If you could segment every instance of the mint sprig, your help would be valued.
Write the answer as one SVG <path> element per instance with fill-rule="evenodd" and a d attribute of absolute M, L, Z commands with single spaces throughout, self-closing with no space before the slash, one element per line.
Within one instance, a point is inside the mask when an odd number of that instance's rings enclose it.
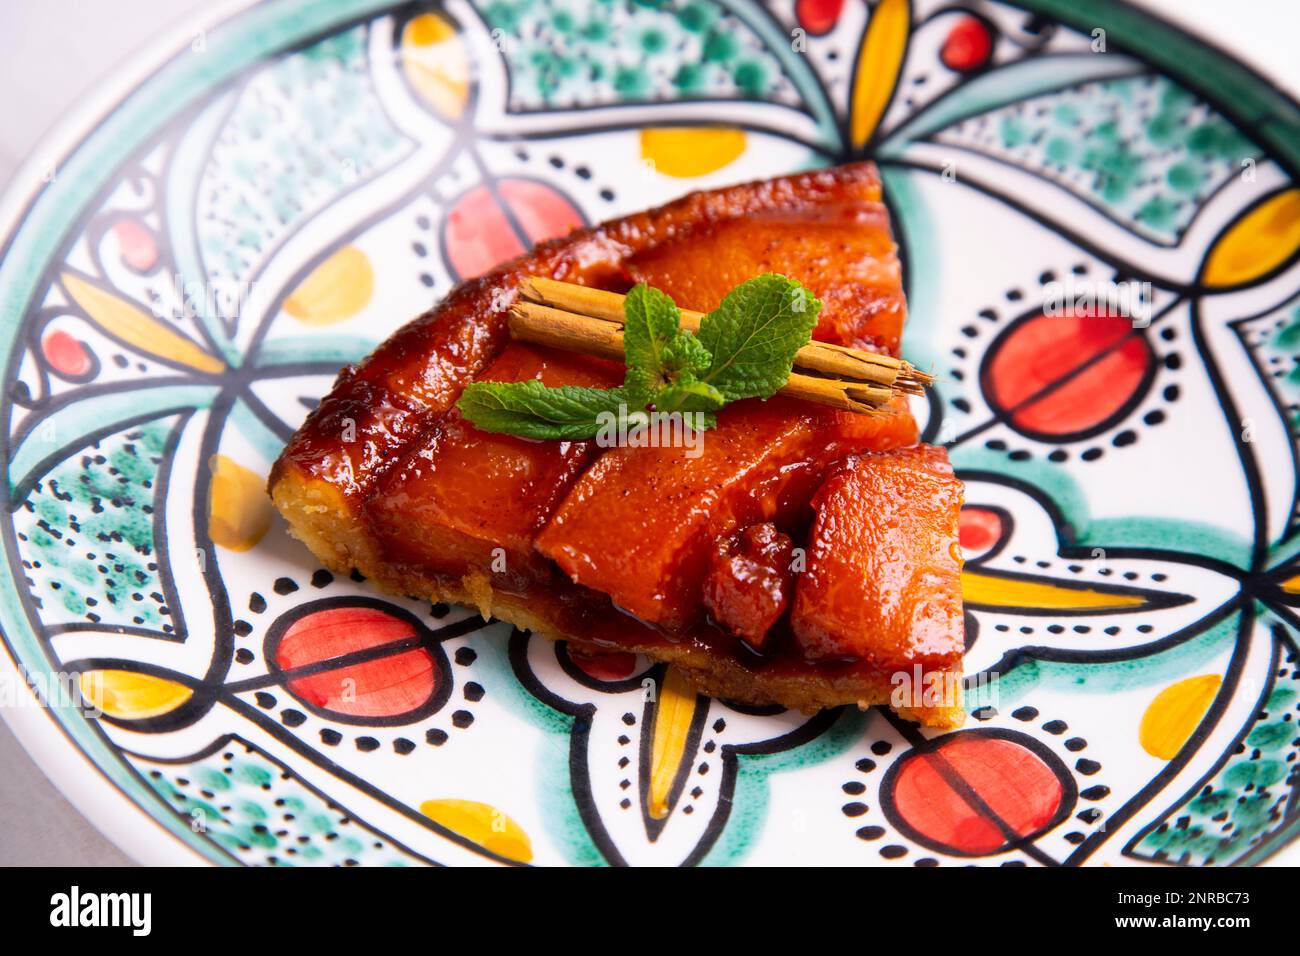
<path fill-rule="evenodd" d="M 527 438 L 580 440 L 594 437 L 613 415 L 628 423 L 644 419 L 644 411 L 703 413 L 702 427 L 713 427 L 716 411 L 734 400 L 771 397 L 788 380 L 796 352 L 809 342 L 822 304 L 802 285 L 793 279 L 769 273 L 738 285 L 729 292 L 718 308 L 702 319 L 698 336 L 680 326 L 680 313 L 672 298 L 642 283 L 631 290 L 625 300 L 624 350 L 626 369 L 624 385 L 609 389 L 574 386 L 548 387 L 535 380 L 520 382 L 475 382 L 467 386 L 456 405 L 465 418 L 484 431 L 511 434 Z"/>

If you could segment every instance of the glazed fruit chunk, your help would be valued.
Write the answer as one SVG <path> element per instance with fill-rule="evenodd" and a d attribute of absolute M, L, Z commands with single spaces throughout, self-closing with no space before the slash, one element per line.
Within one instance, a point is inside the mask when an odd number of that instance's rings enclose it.
<path fill-rule="evenodd" d="M 798 580 L 791 619 L 793 630 L 806 655 L 811 658 L 849 658 L 869 662 L 878 672 L 901 671 L 920 664 L 923 668 L 957 669 L 965 644 L 960 580 L 962 560 L 957 540 L 962 491 L 942 448 L 924 445 L 850 459 L 827 480 L 815 497 L 816 516 L 807 545 L 807 568 Z"/>
<path fill-rule="evenodd" d="M 398 564 L 415 564 L 438 573 L 458 577 L 475 570 L 492 575 L 494 585 L 512 587 L 524 579 L 542 579 L 548 575 L 532 547 L 533 538 L 593 455 L 593 442 L 537 441 L 480 431 L 454 411 L 406 450 L 405 455 L 384 474 L 364 506 L 385 557 Z M 576 354 L 513 343 L 482 373 L 487 381 L 515 381 L 538 379 L 549 386 L 563 384 L 608 387 L 621 381 L 622 367 Z"/>
<path fill-rule="evenodd" d="M 717 304 L 732 287 L 764 272 L 777 272 L 798 279 L 824 303 L 813 338 L 838 344 L 897 354 L 905 315 L 900 268 L 878 189 L 800 208 L 767 210 L 739 219 L 696 225 L 674 239 L 631 255 L 626 266 L 634 279 L 665 291 L 681 306 L 703 310 Z M 707 244 L 709 252 L 702 256 L 701 246 Z"/>
<path fill-rule="evenodd" d="M 763 649 L 769 631 L 787 608 L 794 586 L 793 557 L 794 545 L 792 539 L 769 522 L 749 526 L 735 535 L 718 539 L 715 543 L 704 585 L 704 603 L 712 620 L 756 649 Z"/>
<path fill-rule="evenodd" d="M 614 448 L 607 451 L 583 474 L 537 539 L 537 547 L 577 583 L 608 595 L 616 605 L 642 620 L 671 629 L 684 627 L 702 616 L 703 582 L 713 541 L 748 525 L 770 521 L 789 527 L 805 512 L 828 464 L 847 454 L 914 444 L 917 426 L 901 402 L 888 413 L 865 416 L 777 398 L 734 403 L 719 413 L 717 427 L 704 433 L 699 448 Z"/>

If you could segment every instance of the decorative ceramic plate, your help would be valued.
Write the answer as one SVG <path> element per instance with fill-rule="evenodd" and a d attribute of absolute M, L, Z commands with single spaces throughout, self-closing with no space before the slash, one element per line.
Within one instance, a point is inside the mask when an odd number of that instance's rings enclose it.
<path fill-rule="evenodd" d="M 1256 75 L 1200 41 L 1115 3 L 786 0 L 448 0 L 442 5 L 374 0 L 269 0 L 172 39 L 77 121 L 82 137 L 37 157 L 8 201 L 0 280 L 6 443 L 0 612 L 7 649 L 5 714 L 52 777 L 128 852 L 145 861 L 265 864 L 1140 864 L 1225 865 L 1264 861 L 1299 834 L 1300 472 L 1295 441 L 1300 394 L 1300 110 Z M 546 237 L 712 186 L 863 157 L 877 158 L 906 266 L 911 313 L 904 352 L 943 380 L 922 414 L 928 439 L 947 444 L 968 490 L 963 526 L 972 715 L 965 730 L 935 736 L 873 710 L 803 714 L 738 707 L 687 692 L 672 672 L 626 654 L 582 658 L 459 608 L 390 599 L 318 568 L 271 511 L 263 487 L 270 462 L 336 373 L 453 286 Z M 1109 296 L 1079 305 L 1079 289 L 1146 289 L 1140 314 Z M 316 637 L 346 632 L 352 652 L 323 661 Z M 45 703 L 27 708 L 19 674 Z"/>

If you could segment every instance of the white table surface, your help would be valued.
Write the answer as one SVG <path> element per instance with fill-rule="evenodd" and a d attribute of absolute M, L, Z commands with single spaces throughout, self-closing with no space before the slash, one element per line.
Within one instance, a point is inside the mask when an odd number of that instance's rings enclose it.
<path fill-rule="evenodd" d="M 174 32 L 178 46 L 190 40 L 189 21 L 207 5 L 199 0 L 0 0 L 0 103 L 4 103 L 0 128 L 0 186 L 5 186 L 34 145 L 71 105 L 149 40 Z M 131 860 L 93 828 L 50 783 L 7 728 L 0 721 L 0 865 L 129 865 Z M 1141 4 L 1232 51 L 1290 93 L 1300 99 L 1300 60 L 1294 48 L 1300 32 L 1300 0 L 1142 0 Z"/>

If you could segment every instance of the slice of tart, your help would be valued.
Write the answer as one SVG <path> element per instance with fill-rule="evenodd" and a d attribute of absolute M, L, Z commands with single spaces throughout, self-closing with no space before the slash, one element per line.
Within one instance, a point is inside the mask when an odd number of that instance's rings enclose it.
<path fill-rule="evenodd" d="M 801 281 L 823 302 L 814 339 L 896 355 L 905 312 L 898 264 L 875 168 L 865 163 L 707 192 L 543 244 L 530 254 L 457 287 L 441 305 L 404 327 L 360 365 L 346 369 L 273 466 L 269 492 L 294 533 L 336 573 L 355 569 L 391 593 L 475 604 L 483 613 L 583 647 L 634 651 L 677 664 L 702 691 L 753 704 L 777 703 L 809 711 L 842 704 L 889 704 L 898 674 L 959 674 L 963 636 L 955 530 L 960 491 L 940 449 L 887 454 L 917 444 L 917 427 L 901 398 L 879 415 L 860 415 L 779 397 L 728 404 L 697 447 L 599 447 L 592 441 L 536 441 L 479 431 L 453 407 L 468 382 L 539 380 L 546 385 L 616 385 L 623 373 L 616 363 L 509 340 L 505 317 L 525 276 L 538 275 L 623 293 L 640 281 L 665 291 L 683 308 L 710 311 L 734 285 L 769 271 Z M 895 703 L 899 714 L 939 727 L 959 724 L 963 712 L 950 696 L 941 701 Z M 875 527 L 872 555 L 839 555 L 838 533 L 851 549 L 865 540 L 851 528 Z M 880 587 L 851 588 L 848 577 L 877 574 Z M 863 488 L 886 489 L 889 510 Z"/>

